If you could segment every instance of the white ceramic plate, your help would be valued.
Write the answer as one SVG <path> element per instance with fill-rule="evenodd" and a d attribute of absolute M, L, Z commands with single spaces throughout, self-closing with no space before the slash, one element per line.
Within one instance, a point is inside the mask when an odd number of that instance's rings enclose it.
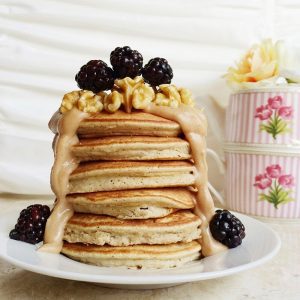
<path fill-rule="evenodd" d="M 112 268 L 92 266 L 74 261 L 62 255 L 40 253 L 36 251 L 37 246 L 32 245 L 17 241 L 11 240 L 8 237 L 9 232 L 13 227 L 18 217 L 19 211 L 5 213 L 0 216 L 0 256 L 5 260 L 21 268 L 34 272 L 60 278 L 97 283 L 110 287 L 135 288 L 141 289 L 167 287 L 183 283 L 221 277 L 240 272 L 260 265 L 271 259 L 278 252 L 281 243 L 277 234 L 266 225 L 256 220 L 240 214 L 236 214 L 244 224 L 246 228 L 246 236 L 242 245 L 236 248 L 217 255 L 193 262 L 181 267 L 165 270 L 131 270 L 124 267 L 116 267 Z"/>

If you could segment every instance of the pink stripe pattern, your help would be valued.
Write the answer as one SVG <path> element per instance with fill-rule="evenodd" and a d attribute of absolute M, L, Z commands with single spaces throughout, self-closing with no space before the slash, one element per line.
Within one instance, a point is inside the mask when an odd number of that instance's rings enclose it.
<path fill-rule="evenodd" d="M 256 92 L 253 91 L 237 93 L 231 95 L 229 106 L 226 115 L 226 121 L 227 125 L 226 130 L 226 141 L 234 143 L 245 143 L 268 144 L 295 144 L 296 140 L 300 141 L 300 110 L 299 106 L 300 96 L 300 89 L 299 91 L 277 92 L 266 92 L 262 91 Z M 270 133 L 260 130 L 260 125 L 263 121 L 256 117 L 256 109 L 262 106 L 267 106 L 268 100 L 279 96 L 282 98 L 282 106 L 292 108 L 293 114 L 290 118 L 290 120 L 282 120 L 288 124 L 289 131 L 278 134 L 275 140 Z"/>
<path fill-rule="evenodd" d="M 300 178 L 299 174 L 300 164 L 300 157 L 262 155 L 226 152 L 225 156 L 227 163 L 226 190 L 226 202 L 229 209 L 240 212 L 252 215 L 279 218 L 300 218 L 300 191 L 295 187 L 300 186 Z M 268 192 L 268 188 L 261 190 L 254 186 L 255 182 L 255 177 L 259 174 L 263 174 L 268 166 L 272 166 L 277 165 L 282 166 L 282 170 L 283 174 L 287 174 L 294 178 L 293 187 L 287 188 L 290 192 L 291 201 L 283 204 L 279 204 L 277 208 L 271 203 L 265 200 L 259 200 L 259 194 Z"/>
<path fill-rule="evenodd" d="M 229 209 L 252 215 L 277 218 L 300 218 L 300 155 L 292 155 L 282 149 L 274 154 L 261 148 L 265 146 L 275 145 L 297 146 L 300 142 L 300 89 L 290 88 L 285 88 L 281 90 L 273 89 L 240 91 L 231 95 L 226 115 L 225 142 L 231 145 L 225 153 L 227 167 L 226 174 L 226 203 Z M 280 170 L 280 175 L 275 172 Z M 259 152 L 255 151 L 260 148 Z"/>

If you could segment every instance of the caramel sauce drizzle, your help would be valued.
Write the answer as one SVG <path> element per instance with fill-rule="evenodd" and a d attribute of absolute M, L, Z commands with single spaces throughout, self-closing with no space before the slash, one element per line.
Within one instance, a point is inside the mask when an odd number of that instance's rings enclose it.
<path fill-rule="evenodd" d="M 38 250 L 47 252 L 58 253 L 61 251 L 65 226 L 74 213 L 72 206 L 67 202 L 66 197 L 68 192 L 69 176 L 78 166 L 79 162 L 72 156 L 71 147 L 79 142 L 76 132 L 81 121 L 90 115 L 75 108 L 64 114 L 56 113 L 50 121 L 49 126 L 53 132 L 58 134 L 54 144 L 55 161 L 51 173 L 51 187 L 56 197 L 55 206 L 47 222 L 44 238 L 44 245 Z M 195 187 L 197 190 L 196 194 L 195 213 L 202 219 L 201 230 L 202 234 L 200 240 L 202 247 L 202 255 L 209 256 L 218 253 L 227 249 L 226 247 L 214 239 L 211 234 L 209 228 L 209 222 L 215 213 L 214 203 L 208 188 L 208 180 L 207 176 L 208 170 L 206 160 L 206 148 L 207 122 L 205 115 L 198 109 L 181 104 L 178 108 L 174 108 L 163 106 L 158 106 L 154 104 L 149 104 L 144 110 L 145 112 L 165 118 L 179 123 L 185 136 L 191 147 L 193 160 L 195 165 Z"/>
<path fill-rule="evenodd" d="M 211 234 L 209 227 L 209 223 L 215 213 L 215 208 L 213 200 L 208 188 L 208 169 L 206 159 L 206 147 L 207 121 L 203 112 L 195 108 L 182 104 L 177 108 L 173 108 L 165 106 L 158 106 L 151 103 L 144 111 L 179 123 L 187 141 L 189 142 L 191 149 L 192 155 L 196 170 L 195 188 L 197 189 L 196 195 L 195 212 L 202 220 L 201 229 L 201 236 L 200 241 L 202 248 L 202 254 L 205 256 L 210 256 L 228 249 L 224 245 L 214 239 Z"/>
<path fill-rule="evenodd" d="M 52 131 L 58 134 L 55 139 L 53 147 L 55 159 L 51 172 L 51 188 L 56 197 L 56 200 L 54 208 L 46 224 L 43 246 L 38 249 L 41 251 L 54 253 L 58 253 L 62 250 L 64 230 L 67 223 L 74 213 L 72 205 L 67 202 L 66 197 L 68 190 L 70 174 L 77 168 L 79 163 L 72 154 L 71 147 L 79 142 L 76 132 L 81 121 L 90 115 L 75 108 L 63 114 L 56 112 L 53 116 L 49 123 L 49 126 Z"/>

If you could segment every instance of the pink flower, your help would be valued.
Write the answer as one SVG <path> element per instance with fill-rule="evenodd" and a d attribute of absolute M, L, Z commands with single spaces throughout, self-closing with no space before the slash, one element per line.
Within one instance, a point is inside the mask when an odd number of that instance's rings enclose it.
<path fill-rule="evenodd" d="M 281 172 L 281 167 L 277 164 L 275 165 L 271 165 L 266 168 L 267 175 L 271 178 L 278 178 L 280 176 Z"/>
<path fill-rule="evenodd" d="M 283 106 L 279 108 L 278 112 L 279 116 L 283 118 L 283 119 L 287 119 L 288 120 L 292 118 L 293 116 L 293 108 L 290 106 Z"/>
<path fill-rule="evenodd" d="M 257 188 L 264 190 L 262 189 L 266 189 L 266 188 L 271 186 L 272 182 L 272 180 L 266 175 L 268 174 L 260 174 L 255 177 L 255 182 L 254 186 L 259 187 Z"/>
<path fill-rule="evenodd" d="M 294 177 L 291 175 L 284 175 L 280 176 L 278 180 L 279 184 L 283 186 L 283 187 L 287 187 L 289 188 L 293 186 L 294 186 Z"/>
<path fill-rule="evenodd" d="M 260 120 L 264 120 L 269 119 L 272 114 L 272 110 L 267 107 L 268 106 L 261 105 L 261 106 L 256 108 L 256 111 L 255 118 L 259 118 Z"/>
<path fill-rule="evenodd" d="M 278 109 L 281 105 L 283 100 L 281 96 L 276 96 L 272 98 L 269 98 L 268 101 L 268 107 L 271 109 Z"/>

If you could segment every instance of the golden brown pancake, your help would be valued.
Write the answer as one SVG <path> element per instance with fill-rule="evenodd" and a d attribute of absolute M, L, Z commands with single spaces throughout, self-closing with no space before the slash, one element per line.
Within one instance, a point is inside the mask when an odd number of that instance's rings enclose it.
<path fill-rule="evenodd" d="M 178 123 L 154 115 L 138 111 L 130 113 L 126 113 L 122 111 L 118 111 L 112 114 L 104 112 L 95 114 L 84 120 L 80 124 L 77 132 L 80 137 L 88 137 L 86 138 L 96 137 L 122 135 L 155 136 L 163 136 L 176 137 L 181 133 L 181 129 Z"/>
<path fill-rule="evenodd" d="M 201 222 L 200 218 L 188 210 L 181 210 L 165 217 L 152 219 L 140 220 L 123 220 L 109 216 L 75 213 L 66 225 L 64 236 L 64 240 L 73 243 L 83 243 L 101 245 L 108 244 L 114 246 L 119 246 L 139 244 L 167 244 L 179 242 L 189 242 L 200 237 L 200 226 Z"/>
<path fill-rule="evenodd" d="M 182 188 L 162 188 L 160 189 L 147 189 L 129 190 L 75 194 L 71 194 L 67 196 L 68 203 L 71 203 L 76 212 L 108 215 L 124 219 L 143 219 L 163 217 L 180 209 L 189 209 L 194 208 L 194 196 L 188 189 Z"/>
<path fill-rule="evenodd" d="M 111 137 L 104 137 L 95 139 L 81 139 L 79 144 L 73 146 L 72 151 L 76 158 L 77 158 L 81 161 L 104 160 L 183 160 L 191 158 L 190 147 L 188 142 L 180 138 L 168 137 L 131 136 L 115 136 Z"/>
<path fill-rule="evenodd" d="M 179 186 L 187 186 L 195 184 L 195 168 L 193 164 L 187 161 L 144 161 L 140 162 L 134 161 L 120 161 L 102 162 L 93 162 L 81 163 L 77 169 L 70 175 L 69 188 L 69 193 L 81 193 L 103 191 L 122 190 L 142 188 L 170 187 Z"/>
<path fill-rule="evenodd" d="M 166 245 L 139 245 L 114 247 L 106 245 L 105 246 L 89 245 L 78 243 L 72 243 L 64 242 L 62 253 L 71 258 L 78 261 L 99 266 L 111 267 L 116 266 L 125 266 L 135 268 L 167 268 L 179 266 L 191 261 L 198 259 L 200 256 L 201 245 L 196 241 L 192 241 L 187 243 L 177 243 Z"/>

